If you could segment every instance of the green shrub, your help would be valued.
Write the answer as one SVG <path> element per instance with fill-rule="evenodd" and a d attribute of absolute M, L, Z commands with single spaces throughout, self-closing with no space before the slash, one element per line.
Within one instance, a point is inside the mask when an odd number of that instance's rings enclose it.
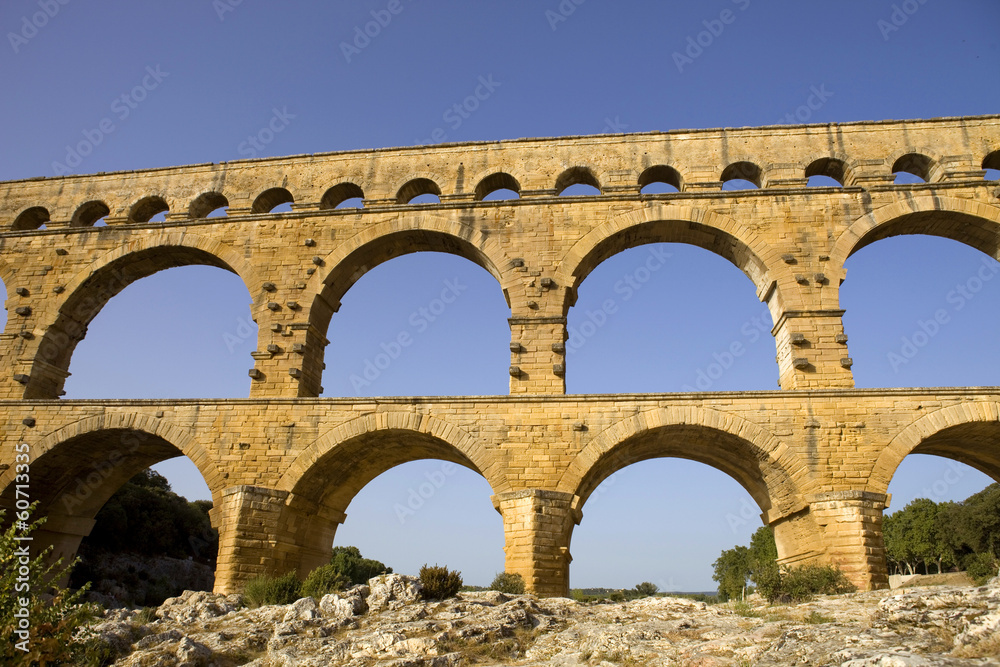
<path fill-rule="evenodd" d="M 658 587 L 654 584 L 650 582 L 643 582 L 635 586 L 636 594 L 640 597 L 646 597 L 655 596 L 658 591 Z"/>
<path fill-rule="evenodd" d="M 312 597 L 318 600 L 327 594 L 341 591 L 350 585 L 350 580 L 340 572 L 331 563 L 317 568 L 310 572 L 302 584 L 300 594 L 304 597 Z"/>
<path fill-rule="evenodd" d="M 300 598 L 302 584 L 294 572 L 289 572 L 279 577 L 271 577 L 263 574 L 249 581 L 244 588 L 243 595 L 245 603 L 252 608 L 266 605 L 289 604 Z"/>
<path fill-rule="evenodd" d="M 523 594 L 525 591 L 525 583 L 521 574 L 502 572 L 497 574 L 490 586 L 489 589 L 509 594 Z"/>
<path fill-rule="evenodd" d="M 853 592 L 857 589 L 846 577 L 839 567 L 827 565 L 805 565 L 791 569 L 767 580 L 765 585 L 759 585 L 758 591 L 769 601 L 796 602 L 805 601 L 818 594 L 833 595 Z"/>
<path fill-rule="evenodd" d="M 343 575 L 352 585 L 365 584 L 369 579 L 385 574 L 389 574 L 393 572 L 392 568 L 386 566 L 380 561 L 364 558 L 357 547 L 351 546 L 344 547 L 334 547 L 329 563 L 335 570 Z"/>
<path fill-rule="evenodd" d="M 974 553 L 967 557 L 964 563 L 967 575 L 972 579 L 977 586 L 981 586 L 985 584 L 994 577 L 998 576 L 998 563 L 991 553 Z"/>
<path fill-rule="evenodd" d="M 461 573 L 457 571 L 451 571 L 442 566 L 429 566 L 425 564 L 420 569 L 419 575 L 422 586 L 422 596 L 426 599 L 442 600 L 455 596 L 463 584 Z"/>

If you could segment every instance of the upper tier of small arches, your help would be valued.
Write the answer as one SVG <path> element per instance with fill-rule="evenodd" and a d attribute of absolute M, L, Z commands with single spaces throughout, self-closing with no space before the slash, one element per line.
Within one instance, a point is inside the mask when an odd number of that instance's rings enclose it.
<path fill-rule="evenodd" d="M 54 207 L 40 201 L 21 208 L 7 221 L 0 220 L 0 230 L 23 231 L 52 226 L 89 227 L 106 223 L 118 224 L 181 221 L 240 215 L 260 215 L 308 211 L 352 211 L 389 206 L 525 199 L 560 196 L 660 194 L 819 186 L 834 187 L 865 187 L 976 179 L 984 176 L 967 165 L 960 169 L 927 151 L 892 154 L 875 168 L 870 161 L 864 164 L 839 154 L 810 157 L 798 164 L 758 164 L 748 159 L 733 159 L 715 174 L 691 167 L 686 173 L 671 164 L 657 164 L 627 171 L 577 165 L 566 167 L 549 182 L 549 188 L 523 189 L 525 164 L 517 168 L 495 169 L 475 179 L 472 189 L 465 188 L 464 168 L 459 164 L 459 177 L 447 179 L 440 173 L 429 173 L 401 181 L 392 195 L 368 199 L 361 179 L 343 181 L 323 190 L 307 185 L 296 186 L 287 175 L 280 186 L 268 187 L 255 194 L 222 188 L 207 189 L 194 196 L 173 196 L 166 192 L 152 193 L 131 201 L 113 201 L 111 192 L 105 198 L 88 198 L 63 213 L 62 219 L 52 220 Z M 984 155 L 980 165 L 987 178 L 998 176 L 990 171 L 1000 170 L 1000 149 Z M 441 184 L 454 183 L 450 191 Z"/>

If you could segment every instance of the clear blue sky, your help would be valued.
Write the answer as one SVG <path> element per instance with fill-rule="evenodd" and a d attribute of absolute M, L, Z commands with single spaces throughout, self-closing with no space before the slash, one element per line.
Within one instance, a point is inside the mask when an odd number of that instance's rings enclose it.
<path fill-rule="evenodd" d="M 806 120 L 816 122 L 981 114 L 1000 112 L 1000 4 L 989 0 L 909 0 L 893 20 L 893 1 L 820 3 L 750 0 L 663 3 L 592 0 L 485 2 L 390 0 L 327 3 L 218 0 L 139 1 L 9 0 L 0 6 L 0 65 L 7 95 L 0 111 L 0 180 L 53 175 L 73 144 L 108 117 L 115 125 L 73 173 L 145 168 L 266 156 L 429 143 L 434 136 L 450 141 L 774 124 L 806 102 L 812 87 L 825 87 L 831 97 Z M 495 279 L 458 257 L 423 253 L 394 260 L 374 269 L 351 289 L 330 326 L 325 395 L 506 394 L 510 314 Z M 128 288 L 99 313 L 73 359 L 66 397 L 245 397 L 254 338 L 235 341 L 249 315 L 249 294 L 235 276 L 209 267 L 187 267 L 159 273 Z M 748 351 L 711 389 L 773 389 L 778 385 L 772 338 L 748 341 L 743 325 L 770 318 L 748 279 L 728 262 L 695 247 L 670 245 L 671 260 L 600 331 L 569 357 L 567 377 L 570 392 L 680 391 L 733 340 L 747 341 Z M 760 523 L 749 496 L 735 481 L 707 466 L 668 458 L 632 466 L 606 481 L 586 506 L 573 540 L 572 586 L 631 586 L 645 579 L 674 590 L 712 590 L 711 564 L 721 549 L 745 542 Z M 858 387 L 997 384 L 1000 281 L 989 284 L 907 364 L 893 369 L 887 356 L 971 274 L 984 256 L 948 240 L 910 236 L 878 242 L 853 256 L 841 294 Z M 468 583 L 486 584 L 503 566 L 501 521 L 482 478 L 461 468 L 417 514 L 401 523 L 394 510 L 441 462 L 408 463 L 375 480 L 353 501 L 337 539 L 408 573 L 433 561 L 464 571 Z M 408 327 L 407 317 L 455 277 L 470 289 L 369 387 L 357 392 L 349 380 L 384 342 Z M 961 500 L 990 481 L 968 467 L 940 495 L 948 461 L 915 455 L 905 461 L 891 487 L 894 509 L 921 495 Z M 609 258 L 583 284 L 569 324 L 578 327 L 587 308 L 614 294 L 612 285 L 642 262 L 648 246 Z M 479 109 L 459 122 L 447 111 L 474 91 L 481 76 L 499 84 Z M 192 466 L 161 464 L 177 490 L 193 498 L 208 493 Z M 690 63 L 674 57 L 727 9 L 732 19 Z M 344 49 L 365 24 L 391 6 L 399 11 L 364 48 Z M 258 150 L 245 142 L 267 125 L 276 109 L 288 115 L 288 126 Z M 159 72 L 140 101 L 120 99 L 146 78 L 149 68 Z M 43 5 L 54 15 L 35 31 L 24 26 Z"/>

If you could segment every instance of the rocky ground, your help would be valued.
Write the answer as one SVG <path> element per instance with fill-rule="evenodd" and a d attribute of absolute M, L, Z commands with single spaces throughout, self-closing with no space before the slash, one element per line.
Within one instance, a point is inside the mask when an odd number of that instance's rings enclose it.
<path fill-rule="evenodd" d="M 719 665 L 838 665 L 847 666 L 1000 665 L 1000 577 L 984 587 L 935 587 L 829 596 L 798 605 L 770 606 L 757 602 L 748 606 L 709 605 L 681 598 L 654 597 L 623 603 L 580 603 L 567 599 L 541 599 L 490 592 L 469 593 L 441 602 L 419 600 L 419 581 L 410 577 L 389 574 L 338 595 L 302 599 L 290 605 L 243 609 L 240 598 L 193 591 L 166 601 L 154 614 L 112 610 L 94 630 L 120 653 L 115 666 L 173 666 L 196 667 L 242 665 L 257 667 L 343 665 L 347 666 L 438 667 L 475 664 L 536 666 L 683 665 L 705 667 Z"/>

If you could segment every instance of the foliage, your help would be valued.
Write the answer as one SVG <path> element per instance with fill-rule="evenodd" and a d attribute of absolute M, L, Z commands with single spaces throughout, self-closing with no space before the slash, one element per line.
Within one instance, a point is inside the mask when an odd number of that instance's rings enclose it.
<path fill-rule="evenodd" d="M 750 548 L 738 545 L 731 549 L 723 551 L 713 565 L 714 569 L 713 579 L 719 584 L 719 596 L 722 601 L 733 599 L 743 599 L 747 592 L 747 583 L 750 579 L 757 585 L 758 589 L 762 587 L 775 586 L 778 578 L 777 553 L 772 530 L 767 526 L 762 526 L 752 535 Z"/>
<path fill-rule="evenodd" d="M 810 599 L 813 595 L 822 594 L 830 595 L 854 592 L 856 588 L 838 567 L 826 565 L 806 565 L 792 568 L 781 574 L 779 590 L 772 596 L 767 596 L 770 602 L 779 599 L 797 602 Z"/>
<path fill-rule="evenodd" d="M 64 567 L 61 559 L 52 564 L 46 561 L 51 547 L 32 558 L 22 550 L 32 543 L 28 541 L 20 541 L 16 538 L 27 536 L 45 522 L 44 518 L 31 522 L 30 515 L 36 506 L 32 505 L 29 509 L 18 513 L 16 519 L 0 535 L 0 661 L 4 665 L 31 664 L 66 664 L 85 649 L 83 642 L 76 638 L 77 630 L 92 620 L 95 612 L 94 607 L 79 602 L 87 586 L 72 592 L 57 583 L 66 577 L 73 564 Z M 17 634 L 27 628 L 29 634 Z M 19 603 L 26 600 L 24 608 Z M 20 650 L 19 645 L 29 650 Z M 0 520 L 4 513 L 0 509 Z M 22 618 L 25 609 L 27 616 Z"/>
<path fill-rule="evenodd" d="M 998 576 L 998 568 L 1000 568 L 1000 562 L 988 553 L 976 553 L 968 556 L 963 564 L 968 576 L 972 579 L 977 586 L 985 585 L 992 578 Z"/>
<path fill-rule="evenodd" d="M 422 587 L 422 597 L 429 599 L 443 600 L 455 596 L 463 584 L 461 572 L 449 570 L 441 565 L 429 566 L 425 564 L 420 569 L 419 575 Z"/>
<path fill-rule="evenodd" d="M 492 590 L 510 594 L 523 594 L 525 591 L 525 583 L 523 578 L 520 574 L 512 573 L 502 572 L 497 574 L 495 578 L 489 587 Z"/>
<path fill-rule="evenodd" d="M 289 572 L 281 576 L 277 577 L 262 575 L 247 582 L 243 592 L 244 601 L 249 607 L 254 608 L 266 605 L 291 604 L 300 598 L 302 583 L 294 572 Z"/>
<path fill-rule="evenodd" d="M 327 594 L 340 591 L 348 587 L 352 582 L 332 564 L 326 564 L 311 571 L 302 584 L 300 591 L 301 597 L 312 597 L 318 600 Z"/>
<path fill-rule="evenodd" d="M 642 582 L 635 586 L 636 594 L 640 597 L 646 597 L 655 596 L 659 590 L 657 586 L 650 582 Z"/>
<path fill-rule="evenodd" d="M 148 555 L 162 555 L 182 559 L 191 558 L 211 565 L 215 564 L 218 542 L 217 532 L 212 528 L 208 514 L 212 504 L 208 501 L 191 502 L 173 492 L 166 478 L 151 469 L 147 469 L 134 476 L 119 489 L 98 512 L 94 529 L 83 542 L 82 547 L 112 552 L 129 552 Z"/>
<path fill-rule="evenodd" d="M 352 546 L 334 547 L 330 563 L 334 570 L 341 574 L 353 585 L 363 584 L 372 578 L 384 574 L 389 574 L 393 572 L 392 568 L 385 566 L 382 562 L 362 557 L 359 548 Z"/>

